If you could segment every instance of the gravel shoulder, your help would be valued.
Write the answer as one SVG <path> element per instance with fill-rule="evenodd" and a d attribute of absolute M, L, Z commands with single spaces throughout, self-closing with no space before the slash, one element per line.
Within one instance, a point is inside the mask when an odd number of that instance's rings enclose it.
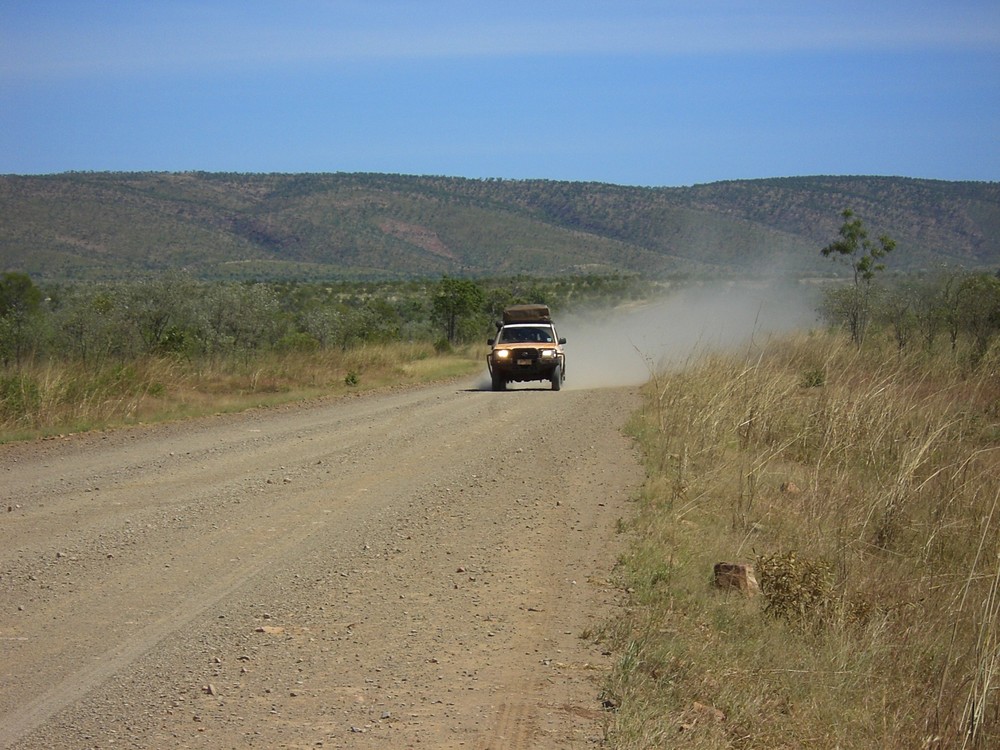
<path fill-rule="evenodd" d="M 549 391 L 528 386 L 495 394 L 464 381 L 196 421 L 0 447 L 0 748 L 172 747 L 559 748 L 591 746 L 603 736 L 600 685 L 612 661 L 588 635 L 613 614 L 620 597 L 607 581 L 623 543 L 616 531 L 644 477 L 637 456 L 620 429 L 640 401 L 636 388 Z"/>

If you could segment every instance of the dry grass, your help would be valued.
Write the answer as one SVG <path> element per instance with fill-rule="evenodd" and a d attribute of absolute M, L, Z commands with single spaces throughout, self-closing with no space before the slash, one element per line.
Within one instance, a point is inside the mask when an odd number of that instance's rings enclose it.
<path fill-rule="evenodd" d="M 0 442 L 225 412 L 385 387 L 428 382 L 471 373 L 483 368 L 482 358 L 470 350 L 438 355 L 430 343 L 369 345 L 344 351 L 302 352 L 212 360 L 195 361 L 179 358 L 157 357 L 87 369 L 69 363 L 51 362 L 23 366 L 16 372 L 0 373 Z"/>
<path fill-rule="evenodd" d="M 633 594 L 629 616 L 609 625 L 605 635 L 623 655 L 606 692 L 619 709 L 609 718 L 608 735 L 613 747 L 744 748 L 990 748 L 1000 746 L 1000 445 L 997 441 L 1000 381 L 991 362 L 965 372 L 951 355 L 899 357 L 894 350 L 859 352 L 835 337 L 805 336 L 728 356 L 705 353 L 677 372 L 659 373 L 648 385 L 648 408 L 633 425 L 649 456 L 650 476 L 637 518 L 628 525 L 635 545 L 620 567 Z M 764 593 L 750 599 L 711 586 L 712 564 L 720 561 L 754 563 Z"/>

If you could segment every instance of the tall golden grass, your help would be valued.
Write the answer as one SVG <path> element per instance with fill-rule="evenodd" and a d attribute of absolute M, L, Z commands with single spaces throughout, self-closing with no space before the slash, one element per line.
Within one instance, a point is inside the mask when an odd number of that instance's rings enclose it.
<path fill-rule="evenodd" d="M 179 357 L 152 357 L 83 369 L 78 363 L 53 360 L 23 364 L 16 369 L 0 373 L 0 442 L 147 422 L 154 422 L 231 411 L 388 386 L 419 383 L 467 374 L 483 368 L 483 359 L 470 349 L 439 354 L 430 343 L 367 344 L 352 349 L 278 353 L 193 360 Z"/>
<path fill-rule="evenodd" d="M 632 599 L 627 615 L 605 629 L 621 658 L 605 690 L 616 711 L 609 714 L 608 737 L 615 748 L 989 748 L 1000 747 L 1000 365 L 989 358 L 971 370 L 951 353 L 899 355 L 893 347 L 857 349 L 838 336 L 822 334 L 775 340 L 739 353 L 695 355 L 683 368 L 654 375 L 647 387 L 647 405 L 631 426 L 646 451 L 650 475 L 635 520 L 621 524 L 634 540 L 620 567 Z M 754 564 L 763 592 L 750 598 L 712 586 L 713 564 L 720 561 Z"/>

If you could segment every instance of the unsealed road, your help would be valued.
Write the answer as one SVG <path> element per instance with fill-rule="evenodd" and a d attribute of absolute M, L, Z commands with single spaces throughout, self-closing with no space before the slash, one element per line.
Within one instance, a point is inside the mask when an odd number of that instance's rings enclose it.
<path fill-rule="evenodd" d="M 611 614 L 618 596 L 607 580 L 621 545 L 615 531 L 643 477 L 622 425 L 639 400 L 634 389 L 479 391 L 470 381 L 166 425 L 0 448 L 0 747 L 25 748 L 410 748 L 554 748 L 591 746 L 602 734 L 600 684 L 612 662 L 589 634 Z"/>

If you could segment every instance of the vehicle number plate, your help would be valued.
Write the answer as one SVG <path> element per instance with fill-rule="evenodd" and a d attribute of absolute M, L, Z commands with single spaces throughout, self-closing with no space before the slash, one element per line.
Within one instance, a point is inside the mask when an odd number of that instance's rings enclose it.
<path fill-rule="evenodd" d="M 527 359 L 521 359 L 517 360 L 517 365 L 522 366 L 527 366 L 531 365 L 531 360 Z"/>

